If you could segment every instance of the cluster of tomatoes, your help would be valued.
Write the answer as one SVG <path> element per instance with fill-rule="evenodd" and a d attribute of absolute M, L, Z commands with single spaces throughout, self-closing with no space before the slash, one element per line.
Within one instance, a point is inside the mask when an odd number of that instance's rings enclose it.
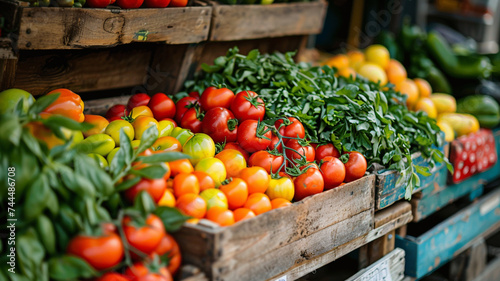
<path fill-rule="evenodd" d="M 124 121 L 128 117 L 135 118 L 132 124 L 142 119 L 152 121 L 146 122 L 145 129 L 148 125 L 157 125 L 161 136 L 153 145 L 154 149 L 162 151 L 176 151 L 183 152 L 191 156 L 190 160 L 179 160 L 167 163 L 169 169 L 164 179 L 144 179 L 124 193 L 130 201 L 142 190 L 148 192 L 158 205 L 176 207 L 196 220 L 206 218 L 222 226 L 230 225 L 243 219 L 250 218 L 273 209 L 290 205 L 292 201 L 296 201 L 360 178 L 365 174 L 367 164 L 365 158 L 358 152 L 349 152 L 345 165 L 340 159 L 342 154 L 330 143 L 317 145 L 307 142 L 304 126 L 298 119 L 292 117 L 265 120 L 265 103 L 253 91 L 243 91 L 235 95 L 230 89 L 209 87 L 200 95 L 194 92 L 175 103 L 166 95 L 159 93 L 151 97 L 146 94 L 137 94 L 131 97 L 127 105 L 114 105 L 108 112 L 106 116 L 111 123 Z M 216 143 L 219 147 L 220 152 L 215 155 Z M 150 120 L 162 120 L 157 123 Z M 165 128 L 162 124 L 169 124 Z"/>
<path fill-rule="evenodd" d="M 69 242 L 67 250 L 69 254 L 80 257 L 87 261 L 91 266 L 100 271 L 112 270 L 119 266 L 128 250 L 131 257 L 135 262 L 131 265 L 123 270 L 123 273 L 113 272 L 109 272 L 96 279 L 96 281 L 169 281 L 173 280 L 172 276 L 178 271 L 181 263 L 181 255 L 179 247 L 176 241 L 165 230 L 163 223 L 160 218 L 150 213 L 142 227 L 130 217 L 124 217 L 122 221 L 122 232 L 127 243 L 128 249 L 124 246 L 124 242 L 119 235 L 116 226 L 110 223 L 103 224 L 102 229 L 102 235 L 96 236 L 92 236 L 80 235 L 75 237 Z M 169 263 L 165 266 L 165 261 Z"/>

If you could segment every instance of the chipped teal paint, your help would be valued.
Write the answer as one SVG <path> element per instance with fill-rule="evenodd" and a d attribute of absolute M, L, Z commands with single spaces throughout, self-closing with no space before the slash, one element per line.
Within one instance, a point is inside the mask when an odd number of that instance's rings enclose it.
<path fill-rule="evenodd" d="M 453 258 L 461 248 L 500 221 L 500 187 L 476 203 L 471 205 L 435 226 L 435 227 L 418 237 L 407 236 L 403 238 L 399 236 L 396 237 L 396 246 L 404 249 L 406 253 L 405 260 L 405 274 L 419 279 L 429 274 Z"/>
<path fill-rule="evenodd" d="M 497 163 L 489 169 L 479 174 L 477 174 L 467 179 L 460 183 L 446 186 L 438 190 L 434 187 L 432 185 L 422 189 L 422 199 L 419 200 L 417 211 L 420 216 L 420 220 L 432 214 L 443 207 L 463 196 L 468 195 L 471 200 L 472 200 L 482 195 L 483 191 L 483 185 L 488 182 L 500 177 L 500 161 L 497 161 Z M 500 160 L 500 129 L 495 129 L 494 133 L 498 158 Z M 445 182 L 446 180 L 447 173 L 445 173 Z"/>
<path fill-rule="evenodd" d="M 378 209 L 382 209 L 391 205 L 397 201 L 404 198 L 405 194 L 405 186 L 395 186 L 400 174 L 392 170 L 382 170 L 377 173 L 376 188 L 376 203 Z M 420 186 L 419 190 L 427 187 L 432 186 L 436 183 L 440 185 L 445 185 L 447 172 L 445 164 L 440 163 L 435 167 L 431 176 L 425 177 L 419 174 L 420 182 Z M 413 160 L 415 165 L 429 167 L 429 165 L 421 155 Z M 444 150 L 444 145 L 438 149 L 443 152 Z M 415 193 L 418 190 L 414 190 Z"/>

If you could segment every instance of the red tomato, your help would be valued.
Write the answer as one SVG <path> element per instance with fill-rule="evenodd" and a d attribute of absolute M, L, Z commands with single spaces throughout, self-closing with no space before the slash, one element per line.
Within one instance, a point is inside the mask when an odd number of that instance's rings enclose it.
<path fill-rule="evenodd" d="M 244 157 L 246 162 L 248 163 L 249 157 L 249 156 L 248 152 L 243 149 L 238 143 L 234 142 L 228 142 L 224 147 L 223 151 L 224 150 L 229 149 L 233 149 L 238 151 L 242 153 L 243 157 Z"/>
<path fill-rule="evenodd" d="M 196 98 L 198 100 L 200 99 L 200 95 L 198 91 L 194 91 L 192 92 L 191 92 L 187 95 L 190 97 Z"/>
<path fill-rule="evenodd" d="M 279 127 L 285 122 L 281 119 L 276 121 L 275 124 L 276 129 L 279 129 L 279 132 L 282 136 L 290 138 L 299 138 L 303 139 L 305 136 L 305 130 L 301 122 L 297 119 L 293 117 L 288 117 L 288 120 L 292 123 L 290 124 L 285 126 Z"/>
<path fill-rule="evenodd" d="M 332 156 L 328 156 L 323 158 L 320 170 L 324 180 L 324 189 L 327 190 L 334 188 L 340 185 L 344 181 L 346 173 L 345 167 L 343 163 L 339 159 Z"/>
<path fill-rule="evenodd" d="M 144 93 L 140 93 L 134 95 L 129 98 L 127 105 L 127 110 L 130 111 L 134 108 L 140 106 L 147 106 L 150 100 L 150 96 Z M 141 6 L 143 0 L 118 0 L 118 5 L 123 8 L 120 4 L 122 1 L 122 5 L 125 1 L 128 5 L 129 3 L 133 5 L 132 3 L 135 2 L 141 1 Z M 130 7 L 133 8 L 138 8 L 136 7 Z"/>
<path fill-rule="evenodd" d="M 349 159 L 345 165 L 346 174 L 345 178 L 345 182 L 351 182 L 360 178 L 363 177 L 366 171 L 367 167 L 367 163 L 365 158 L 361 153 L 357 152 L 349 152 Z"/>
<path fill-rule="evenodd" d="M 173 275 L 177 272 L 180 267 L 181 261 L 182 260 L 181 255 L 180 249 L 178 244 L 176 241 L 170 234 L 166 233 L 162 240 L 160 244 L 154 251 L 150 256 L 152 260 L 155 254 L 159 256 L 168 255 L 169 261 L 168 267 L 168 271 Z"/>
<path fill-rule="evenodd" d="M 239 125 L 237 138 L 239 143 L 242 148 L 251 153 L 261 150 L 265 150 L 270 145 L 272 136 L 272 132 L 268 131 L 263 134 L 264 131 L 268 128 L 262 124 L 260 128 L 258 128 L 258 121 L 254 120 L 246 120 Z"/>
<path fill-rule="evenodd" d="M 202 130 L 202 123 L 201 119 L 203 118 L 199 111 L 199 109 L 195 108 L 191 108 L 186 111 L 181 119 L 180 126 L 180 127 L 191 130 L 194 133 L 200 133 Z"/>
<path fill-rule="evenodd" d="M 176 107 L 175 120 L 178 122 L 176 123 L 180 123 L 183 116 L 186 111 L 190 108 L 192 104 L 194 104 L 198 102 L 196 98 L 190 97 L 185 97 L 181 99 L 176 103 Z"/>
<path fill-rule="evenodd" d="M 301 200 L 306 197 L 312 195 L 322 192 L 324 189 L 324 182 L 323 177 L 321 173 L 318 169 L 311 167 L 305 173 L 300 175 L 294 179 L 294 183 L 295 191 L 294 200 L 297 201 Z"/>
<path fill-rule="evenodd" d="M 250 167 L 254 166 L 258 166 L 264 168 L 270 175 L 271 171 L 271 165 L 272 167 L 272 172 L 275 173 L 279 170 L 284 161 L 284 157 L 280 155 L 278 156 L 272 154 L 267 151 L 263 150 L 253 153 L 249 160 L 249 165 Z"/>
<path fill-rule="evenodd" d="M 89 0 L 85 2 L 89 7 L 94 8 L 105 8 L 112 3 L 111 2 L 110 0 Z"/>
<path fill-rule="evenodd" d="M 160 267 L 157 272 L 153 272 L 149 267 L 142 262 L 138 262 L 129 267 L 125 270 L 124 274 L 129 280 L 134 281 L 172 281 L 173 279 L 170 273 L 166 267 Z"/>
<path fill-rule="evenodd" d="M 279 151 L 277 152 L 282 152 L 282 145 L 283 144 L 279 143 L 279 137 L 277 137 L 273 132 L 270 145 L 268 147 L 269 150 L 274 150 L 275 148 Z"/>
<path fill-rule="evenodd" d="M 112 118 L 116 118 L 116 117 L 120 118 L 128 115 L 128 112 L 126 106 L 121 104 L 116 104 L 118 105 L 113 105 L 113 106 L 109 108 L 105 116 L 106 118 L 106 119 L 110 120 Z"/>
<path fill-rule="evenodd" d="M 340 154 L 333 144 L 329 143 L 327 144 L 321 145 L 316 147 L 315 149 L 316 155 L 315 154 L 316 161 L 320 161 L 326 157 L 328 156 L 332 156 L 338 158 L 340 157 Z"/>
<path fill-rule="evenodd" d="M 301 145 L 299 140 L 295 139 L 291 139 L 286 142 L 286 147 L 290 148 L 290 149 L 286 149 L 286 154 L 289 159 L 301 159 L 304 155 L 308 163 L 314 161 L 315 157 L 315 152 L 314 148 L 310 145 L 306 145 L 306 146 Z M 293 149 L 297 151 L 297 152 L 290 150 Z"/>
<path fill-rule="evenodd" d="M 126 190 L 124 194 L 127 199 L 131 202 L 133 202 L 135 198 L 139 193 L 139 192 L 143 190 L 147 192 L 157 204 L 160 200 L 167 187 L 167 184 L 164 178 L 158 179 L 148 179 L 142 178 L 137 184 Z"/>
<path fill-rule="evenodd" d="M 109 272 L 94 280 L 97 281 L 131 281 L 123 275 L 118 273 L 113 272 Z"/>
<path fill-rule="evenodd" d="M 165 118 L 161 120 L 158 121 L 162 121 L 167 120 L 172 122 L 174 126 L 174 128 L 177 127 L 177 122 L 174 120 L 170 118 Z"/>
<path fill-rule="evenodd" d="M 202 94 L 200 98 L 200 102 L 203 110 L 207 111 L 213 108 L 217 107 L 221 107 L 229 109 L 234 98 L 234 93 L 230 90 L 226 88 L 222 88 L 218 89 L 212 86 L 207 88 Z"/>
<path fill-rule="evenodd" d="M 176 109 L 175 104 L 172 99 L 163 93 L 158 93 L 153 95 L 149 101 L 148 106 L 151 110 L 153 114 L 155 119 L 160 120 L 167 118 L 175 118 Z M 166 3 L 165 8 L 171 0 L 146 0 L 146 5 L 148 5 L 148 2 L 166 2 Z"/>
<path fill-rule="evenodd" d="M 164 8 L 168 6 L 170 2 L 170 0 L 145 0 L 145 3 L 147 7 L 152 8 Z"/>
<path fill-rule="evenodd" d="M 205 116 L 202 122 L 202 132 L 212 137 L 213 141 L 218 143 L 225 142 L 232 142 L 236 141 L 237 137 L 238 130 L 237 121 L 234 117 L 233 113 L 227 109 L 222 107 L 215 107 L 206 112 Z"/>
<path fill-rule="evenodd" d="M 146 225 L 141 227 L 136 227 L 132 222 L 131 217 L 125 217 L 122 222 L 123 226 L 123 230 L 125 234 L 127 240 L 130 245 L 140 251 L 146 254 L 150 254 L 157 248 L 165 234 L 165 229 L 162 221 L 156 215 L 150 214 L 146 220 Z"/>
<path fill-rule="evenodd" d="M 78 256 L 86 261 L 97 270 L 103 270 L 111 268 L 119 264 L 124 255 L 124 248 L 121 240 L 119 236 L 113 233 L 109 233 L 99 237 L 95 237 L 79 235 L 71 239 L 67 248 L 67 252 L 71 255 Z"/>
<path fill-rule="evenodd" d="M 250 119 L 255 120 L 263 120 L 265 113 L 265 106 L 263 101 L 255 92 L 251 91 L 242 91 L 237 94 L 231 104 L 231 110 L 237 119 L 241 121 Z"/>

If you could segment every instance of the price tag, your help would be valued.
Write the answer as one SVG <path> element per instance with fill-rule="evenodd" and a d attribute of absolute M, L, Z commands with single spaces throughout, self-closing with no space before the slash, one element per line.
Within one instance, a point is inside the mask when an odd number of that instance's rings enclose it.
<path fill-rule="evenodd" d="M 287 276 L 286 275 L 281 277 L 280 276 L 277 280 L 276 278 L 275 281 L 287 281 Z"/>
<path fill-rule="evenodd" d="M 383 262 L 378 264 L 374 267 L 370 269 L 366 272 L 362 274 L 359 280 L 364 281 L 392 281 L 392 280 L 387 260 Z"/>

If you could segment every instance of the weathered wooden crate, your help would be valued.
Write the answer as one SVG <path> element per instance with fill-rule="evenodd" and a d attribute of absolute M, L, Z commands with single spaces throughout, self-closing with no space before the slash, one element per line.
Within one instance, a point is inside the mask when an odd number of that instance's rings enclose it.
<path fill-rule="evenodd" d="M 212 1 L 208 2 L 213 6 L 213 14 L 209 41 L 227 41 L 242 40 L 272 37 L 280 37 L 298 35 L 318 34 L 322 31 L 328 3 L 324 0 L 310 2 L 282 3 L 277 3 L 270 5 L 222 5 Z"/>
<path fill-rule="evenodd" d="M 345 281 L 354 281 L 377 280 L 389 280 L 398 281 L 403 280 L 404 276 L 405 260 L 405 251 L 399 248 L 396 248 L 391 252 L 386 255 L 374 263 L 367 267 L 361 270 L 356 274 Z"/>
<path fill-rule="evenodd" d="M 451 203 L 464 196 L 469 195 L 470 201 L 480 196 L 483 192 L 483 186 L 487 183 L 495 179 L 500 177 L 500 161 L 496 161 L 498 162 L 488 170 L 473 176 L 458 184 L 445 185 L 435 184 L 423 188 L 417 193 L 415 195 L 411 202 L 413 210 L 414 221 L 416 222 L 425 218 L 439 210 L 443 207 Z M 497 153 L 500 158 L 500 129 L 493 130 L 497 149 Z"/>
<path fill-rule="evenodd" d="M 415 236 L 409 234 L 404 238 L 400 237 L 396 237 L 396 246 L 405 250 L 406 254 L 406 259 L 405 274 L 418 279 L 422 278 L 435 270 L 465 250 L 469 248 L 472 242 L 479 237 L 486 237 L 494 231 L 498 230 L 500 226 L 500 188 L 497 189 L 482 197 L 478 202 L 471 204 L 460 211 L 442 221 L 421 235 Z"/>
<path fill-rule="evenodd" d="M 192 61 L 197 48 L 194 44 L 208 39 L 212 10 L 210 6 L 196 6 L 180 8 L 152 9 L 133 9 L 129 10 L 109 9 L 34 7 L 24 7 L 25 3 L 16 1 L 0 0 L 0 15 L 6 18 L 6 30 L 12 31 L 7 37 L 0 40 L 0 90 L 15 87 L 24 89 L 35 95 L 43 94 L 58 87 L 69 88 L 77 92 L 86 92 L 128 88 L 129 92 L 159 91 L 172 92 L 179 90 L 188 74 L 194 70 Z"/>
<path fill-rule="evenodd" d="M 365 236 L 373 229 L 374 216 L 373 205 L 373 195 L 375 176 L 371 175 L 337 188 L 313 196 L 285 208 L 273 210 L 252 219 L 243 221 L 229 227 L 219 227 L 203 220 L 197 225 L 186 224 L 175 236 L 183 252 L 183 260 L 202 269 L 211 280 L 264 280 L 286 276 L 293 280 L 328 262 L 310 263 L 310 260 L 321 258 L 342 245 Z"/>
<path fill-rule="evenodd" d="M 388 170 L 384 169 L 376 172 L 377 177 L 376 186 L 375 209 L 378 210 L 385 208 L 404 198 L 406 190 L 405 191 L 405 186 L 399 186 L 395 184 L 401 175 L 395 170 Z M 441 189 L 446 186 L 447 174 L 447 167 L 442 163 L 438 163 L 431 171 L 432 175 L 427 177 L 419 175 L 420 181 L 420 187 L 412 192 L 415 193 L 420 190 L 430 188 Z M 430 167 L 427 161 L 418 153 L 414 153 L 412 157 L 414 164 L 419 166 Z M 447 145 L 438 148 L 443 152 L 446 150 Z"/>

